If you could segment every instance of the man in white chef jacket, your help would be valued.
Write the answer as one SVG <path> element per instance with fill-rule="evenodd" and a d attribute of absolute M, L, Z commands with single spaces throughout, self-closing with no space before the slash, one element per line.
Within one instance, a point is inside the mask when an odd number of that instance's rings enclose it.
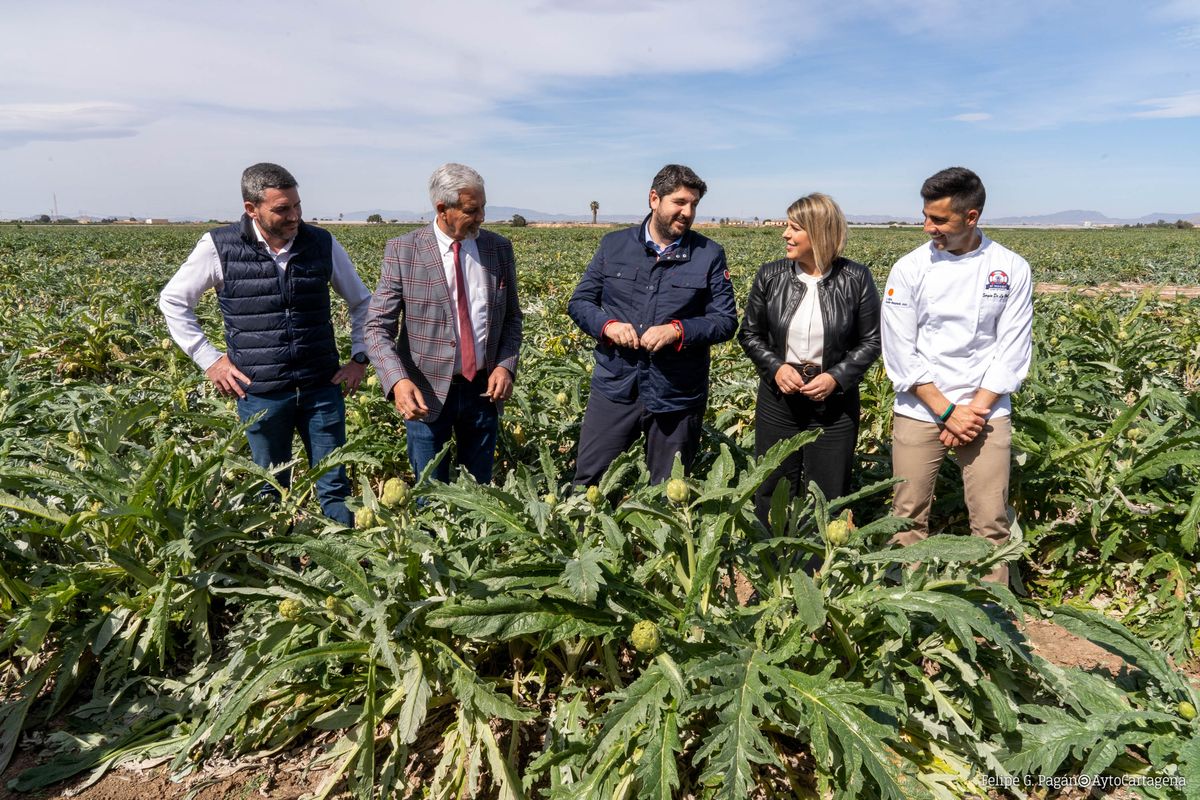
<path fill-rule="evenodd" d="M 896 486 L 892 513 L 915 520 L 916 526 L 895 536 L 897 544 L 911 544 L 926 537 L 936 478 L 942 461 L 951 449 L 961 469 L 972 534 L 1000 546 L 1010 536 L 1007 512 L 1011 449 L 1010 394 L 1019 388 L 1029 369 L 1032 345 L 1032 284 L 1030 267 L 1023 258 L 988 238 L 978 227 L 986 196 L 982 182 L 972 170 L 954 166 L 934 174 L 922 186 L 924 229 L 931 240 L 898 260 L 888 277 L 882 304 L 882 346 L 886 370 L 895 387 L 893 455 L 893 474 L 905 480 Z M 988 579 L 1007 584 L 1008 565 L 999 565 Z"/>

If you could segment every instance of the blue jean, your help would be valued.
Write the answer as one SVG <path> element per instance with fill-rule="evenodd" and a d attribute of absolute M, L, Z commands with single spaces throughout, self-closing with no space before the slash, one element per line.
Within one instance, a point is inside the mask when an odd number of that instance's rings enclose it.
<path fill-rule="evenodd" d="M 261 394 L 248 394 L 237 402 L 238 414 L 243 423 L 265 410 L 265 414 L 247 428 L 247 434 L 254 463 L 265 468 L 289 462 L 292 457 L 293 433 L 299 432 L 311 467 L 346 442 L 344 400 L 339 386 L 331 385 Z M 353 516 L 344 503 L 350 492 L 350 483 L 343 466 L 337 466 L 324 473 L 316 482 L 316 493 L 325 516 L 348 526 L 353 527 Z M 282 470 L 275 474 L 281 485 L 290 486 L 290 471 Z"/>
<path fill-rule="evenodd" d="M 458 378 L 452 382 L 445 402 L 435 421 L 406 421 L 408 457 L 415 474 L 419 475 L 453 436 L 455 442 L 455 462 L 465 467 L 478 483 L 485 484 L 491 482 L 498 431 L 498 409 L 489 398 L 480 396 L 487 390 L 487 376 L 481 370 L 472 383 Z M 435 468 L 434 477 L 441 482 L 450 482 L 450 458 L 445 458 Z"/>

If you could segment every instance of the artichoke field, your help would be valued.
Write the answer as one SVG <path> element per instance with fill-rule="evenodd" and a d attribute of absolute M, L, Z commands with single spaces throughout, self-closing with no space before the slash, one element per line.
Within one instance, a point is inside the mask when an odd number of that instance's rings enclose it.
<path fill-rule="evenodd" d="M 202 770 L 207 759 L 323 743 L 321 797 L 655 798 L 1036 796 L 1037 780 L 1077 777 L 1137 782 L 1145 797 L 1200 797 L 1200 692 L 1179 668 L 1200 649 L 1197 554 L 1200 511 L 1200 303 L 1139 297 L 1037 296 L 1034 371 L 1014 403 L 1014 542 L 998 550 L 969 536 L 952 466 L 938 497 L 930 540 L 899 550 L 886 543 L 908 523 L 888 516 L 890 390 L 878 364 L 867 377 L 855 494 L 829 502 L 815 489 L 791 509 L 781 486 L 764 530 L 748 502 L 766 474 L 814 433 L 780 444 L 760 461 L 751 456 L 755 374 L 734 343 L 715 348 L 712 397 L 695 474 L 651 486 L 636 452 L 619 457 L 598 488 L 572 489 L 573 454 L 590 378 L 590 345 L 565 316 L 566 301 L 603 230 L 513 228 L 527 328 L 516 392 L 502 419 L 495 485 L 436 484 L 407 470 L 403 428 L 376 385 L 348 400 L 349 445 L 311 473 L 302 466 L 276 506 L 262 505 L 257 488 L 273 478 L 250 462 L 236 413 L 168 339 L 155 297 L 201 229 L 0 227 L 0 498 L 0 771 L 31 734 L 54 757 L 4 779 L 24 791 L 132 759 L 161 759 L 178 776 Z M 1027 256 L 1038 280 L 1198 280 L 1200 235 L 1187 231 L 994 231 L 995 238 Z M 1026 615 L 1045 616 L 1126 660 L 1120 675 L 1057 666 L 1038 656 L 1021 630 Z M 346 464 L 356 488 L 354 531 L 324 520 L 312 499 L 314 476 L 334 461 Z M 775 232 L 717 228 L 741 295 L 759 263 L 778 256 Z M 853 230 L 849 255 L 871 266 L 880 284 L 892 260 L 922 240 L 919 231 Z M 394 226 L 336 230 L 369 286 Z M 1002 558 L 1022 576 L 1016 593 L 979 580 Z M 210 297 L 199 311 L 215 341 L 220 327 Z"/>

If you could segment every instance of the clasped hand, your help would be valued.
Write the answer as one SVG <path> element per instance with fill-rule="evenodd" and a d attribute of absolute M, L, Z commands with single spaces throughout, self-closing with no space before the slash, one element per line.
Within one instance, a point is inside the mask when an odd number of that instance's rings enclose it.
<path fill-rule="evenodd" d="M 775 383 L 783 394 L 800 394 L 814 401 L 825 401 L 837 388 L 837 381 L 827 373 L 820 373 L 806 383 L 799 371 L 789 364 L 784 363 L 777 371 L 775 375 Z"/>
<path fill-rule="evenodd" d="M 939 437 L 940 441 L 948 447 L 953 447 L 968 444 L 977 437 L 987 423 L 987 418 L 991 409 L 985 406 L 970 404 L 958 404 L 948 419 L 944 421 Z"/>
<path fill-rule="evenodd" d="M 666 324 L 650 327 L 639 337 L 633 324 L 621 322 L 612 322 L 605 328 L 603 335 L 616 345 L 632 349 L 645 349 L 651 352 L 656 352 L 677 342 L 680 338 L 680 334 L 673 324 Z"/>

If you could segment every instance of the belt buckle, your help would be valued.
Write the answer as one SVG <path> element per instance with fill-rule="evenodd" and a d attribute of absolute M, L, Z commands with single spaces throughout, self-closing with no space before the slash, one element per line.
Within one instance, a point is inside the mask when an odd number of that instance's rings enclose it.
<path fill-rule="evenodd" d="M 818 376 L 821 372 L 820 366 L 813 362 L 804 361 L 798 365 L 798 370 L 802 378 L 807 382 Z"/>

